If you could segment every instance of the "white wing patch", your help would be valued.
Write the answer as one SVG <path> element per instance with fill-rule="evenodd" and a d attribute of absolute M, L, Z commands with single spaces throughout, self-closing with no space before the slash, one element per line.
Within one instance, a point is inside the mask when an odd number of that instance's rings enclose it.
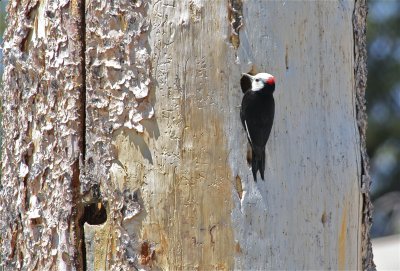
<path fill-rule="evenodd" d="M 246 120 L 244 120 L 246 130 L 248 138 L 251 144 L 252 144 L 252 142 L 249 132 Z"/>

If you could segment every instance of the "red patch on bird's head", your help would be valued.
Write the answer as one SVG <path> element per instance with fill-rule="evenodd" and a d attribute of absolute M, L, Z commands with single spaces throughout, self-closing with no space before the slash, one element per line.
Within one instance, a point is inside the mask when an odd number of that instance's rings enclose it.
<path fill-rule="evenodd" d="M 266 84 L 270 85 L 271 86 L 275 85 L 275 79 L 272 75 L 272 77 L 270 77 L 266 80 Z"/>

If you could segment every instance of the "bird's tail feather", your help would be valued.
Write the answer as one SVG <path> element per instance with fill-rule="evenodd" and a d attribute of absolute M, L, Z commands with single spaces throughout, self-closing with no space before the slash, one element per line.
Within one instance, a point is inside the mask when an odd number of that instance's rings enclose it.
<path fill-rule="evenodd" d="M 258 167 L 258 163 L 255 157 L 254 153 L 253 151 L 252 164 L 252 174 L 253 172 L 254 181 L 257 182 L 257 175 Z"/>
<path fill-rule="evenodd" d="M 265 151 L 266 150 L 257 148 L 258 149 L 253 149 L 252 156 L 252 170 L 253 176 L 255 181 L 257 181 L 257 171 L 259 171 L 261 176 L 261 179 L 264 180 L 265 162 Z"/>
<path fill-rule="evenodd" d="M 262 150 L 261 155 L 261 159 L 259 161 L 259 165 L 258 167 L 260 172 L 261 178 L 263 181 L 264 179 L 265 163 L 265 150 Z"/>

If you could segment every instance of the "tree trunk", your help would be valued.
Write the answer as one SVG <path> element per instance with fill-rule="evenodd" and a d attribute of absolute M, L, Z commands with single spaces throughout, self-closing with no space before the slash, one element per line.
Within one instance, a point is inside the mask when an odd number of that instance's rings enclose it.
<path fill-rule="evenodd" d="M 9 3 L 9 23 L 4 46 L 5 57 L 3 122 L 4 136 L 0 200 L 2 261 L 7 270 L 54 270 L 223 269 L 374 269 L 369 239 L 370 215 L 368 162 L 365 150 L 365 1 L 317 2 L 244 1 L 238 0 L 216 1 L 145 1 L 86 1 L 49 0 Z M 275 75 L 277 83 L 275 94 L 276 112 L 274 125 L 266 150 L 265 181 L 254 182 L 246 160 L 247 140 L 239 118 L 241 95 L 239 80 L 242 72 L 268 72 Z"/>
<path fill-rule="evenodd" d="M 84 115 L 84 69 L 82 39 L 82 4 L 78 1 L 63 1 L 10 1 L 8 8 L 8 26 L 4 38 L 4 58 L 3 125 L 4 135 L 2 151 L 2 176 L 0 197 L 1 237 L 1 262 L 10 270 L 68 270 L 83 268 L 83 263 L 79 247 L 83 244 L 79 222 L 80 213 L 79 172 L 79 158 L 82 154 L 83 147 Z"/>

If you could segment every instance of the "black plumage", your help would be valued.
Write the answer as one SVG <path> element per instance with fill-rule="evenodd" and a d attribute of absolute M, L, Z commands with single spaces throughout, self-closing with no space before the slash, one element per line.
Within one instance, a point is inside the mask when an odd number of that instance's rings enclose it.
<path fill-rule="evenodd" d="M 242 91 L 245 93 L 242 100 L 240 115 L 243 126 L 247 133 L 247 136 L 252 149 L 252 171 L 255 181 L 257 181 L 257 171 L 259 171 L 262 179 L 264 180 L 265 162 L 265 147 L 269 137 L 273 124 L 275 109 L 275 104 L 273 94 L 275 87 L 275 82 L 273 76 L 265 73 L 261 73 L 254 76 L 246 74 L 242 75 L 241 83 Z"/>

